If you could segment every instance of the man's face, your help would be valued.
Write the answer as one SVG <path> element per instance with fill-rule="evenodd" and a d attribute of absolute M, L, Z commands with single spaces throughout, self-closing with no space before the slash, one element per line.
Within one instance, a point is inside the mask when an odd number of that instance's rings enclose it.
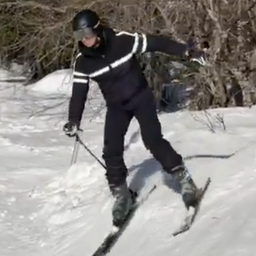
<path fill-rule="evenodd" d="M 86 47 L 97 47 L 99 44 L 100 39 L 97 36 L 97 35 L 93 29 L 89 28 L 85 28 L 72 32 L 74 33 L 74 37 L 77 41 L 81 41 Z"/>
<path fill-rule="evenodd" d="M 92 35 L 90 36 L 84 36 L 82 40 L 81 40 L 83 44 L 87 47 L 92 47 L 96 45 L 98 40 L 97 36 L 96 35 Z"/>

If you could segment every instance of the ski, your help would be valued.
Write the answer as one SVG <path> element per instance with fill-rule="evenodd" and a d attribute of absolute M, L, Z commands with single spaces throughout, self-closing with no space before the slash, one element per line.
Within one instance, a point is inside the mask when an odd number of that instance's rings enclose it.
<path fill-rule="evenodd" d="M 112 228 L 109 233 L 105 238 L 102 243 L 98 248 L 92 255 L 93 256 L 103 256 L 110 252 L 110 251 L 118 240 L 126 228 L 129 224 L 136 211 L 147 199 L 152 192 L 156 189 L 156 185 L 148 191 L 145 196 L 144 196 L 139 200 L 135 202 L 133 206 L 128 213 L 124 222 L 118 227 L 117 227 L 113 225 Z"/>
<path fill-rule="evenodd" d="M 191 214 L 188 210 L 188 214 L 185 218 L 184 221 L 180 227 L 171 235 L 176 236 L 189 230 L 194 222 L 198 213 L 199 212 L 202 200 L 211 182 L 210 176 L 206 182 L 204 186 L 199 190 L 201 190 L 200 195 L 200 199 L 196 207 L 194 209 L 193 207 L 193 212 Z"/>

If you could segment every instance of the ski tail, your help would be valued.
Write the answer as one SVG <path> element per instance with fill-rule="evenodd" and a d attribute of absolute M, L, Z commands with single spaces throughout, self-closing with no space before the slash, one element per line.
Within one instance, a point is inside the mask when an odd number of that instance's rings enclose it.
<path fill-rule="evenodd" d="M 155 185 L 140 199 L 136 198 L 136 201 L 128 213 L 123 223 L 117 227 L 118 226 L 113 225 L 109 233 L 105 238 L 101 244 L 97 249 L 92 255 L 93 256 L 104 256 L 111 251 L 111 250 L 115 244 L 121 236 L 129 224 L 133 217 L 136 211 L 148 198 L 152 192 L 156 189 L 156 185 Z"/>
<path fill-rule="evenodd" d="M 200 198 L 196 207 L 194 208 L 192 208 L 192 212 L 189 210 L 187 213 L 187 215 L 184 220 L 180 226 L 180 227 L 171 235 L 176 236 L 189 230 L 194 222 L 200 209 L 201 204 L 205 194 L 206 193 L 209 186 L 211 182 L 211 178 L 209 177 L 206 181 L 205 185 L 200 189 Z"/>

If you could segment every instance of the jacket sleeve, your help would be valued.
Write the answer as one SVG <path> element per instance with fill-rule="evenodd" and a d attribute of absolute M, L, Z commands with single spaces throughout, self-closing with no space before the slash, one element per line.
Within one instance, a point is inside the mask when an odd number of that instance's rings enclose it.
<path fill-rule="evenodd" d="M 139 54 L 147 52 L 159 52 L 164 53 L 170 55 L 174 55 L 182 57 L 184 57 L 188 56 L 188 49 L 189 47 L 185 44 L 180 43 L 174 40 L 167 36 L 157 35 L 153 35 L 141 33 L 130 33 L 125 31 L 121 31 L 116 34 L 117 37 L 118 35 L 121 39 L 122 50 L 123 48 L 124 52 L 126 47 L 127 49 L 127 53 L 128 51 L 132 54 Z"/>
<path fill-rule="evenodd" d="M 68 115 L 68 120 L 75 123 L 79 126 L 81 121 L 84 109 L 85 103 L 86 102 L 89 89 L 89 79 L 88 75 L 82 72 L 83 68 L 83 58 L 80 54 L 78 56 L 75 63 L 73 73 L 73 83 L 72 92 L 69 104 Z"/>
<path fill-rule="evenodd" d="M 173 55 L 183 57 L 187 56 L 187 54 L 188 48 L 186 44 L 178 43 L 180 42 L 175 41 L 169 37 L 160 35 L 150 35 L 140 34 L 139 36 L 139 40 L 144 47 L 141 48 L 141 53 L 146 52 L 159 52 L 164 53 L 169 55 Z"/>

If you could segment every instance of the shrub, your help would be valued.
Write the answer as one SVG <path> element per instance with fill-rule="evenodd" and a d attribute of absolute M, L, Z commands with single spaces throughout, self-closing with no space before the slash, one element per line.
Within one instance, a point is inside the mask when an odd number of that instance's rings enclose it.
<path fill-rule="evenodd" d="M 14 60 L 28 65 L 39 78 L 59 68 L 70 67 L 77 49 L 72 37 L 70 22 L 75 12 L 85 8 L 91 8 L 97 11 L 104 21 L 119 30 L 137 31 L 149 33 L 166 34 L 181 42 L 186 42 L 189 38 L 193 37 L 200 47 L 210 46 L 208 51 L 210 66 L 199 70 L 193 65 L 185 63 L 188 67 L 178 78 L 194 87 L 190 107 L 194 109 L 204 109 L 210 107 L 227 107 L 233 105 L 241 106 L 256 103 L 254 91 L 256 49 L 255 51 L 256 34 L 255 30 L 256 24 L 256 3 L 249 0 L 238 1 L 228 0 L 223 1 L 203 0 L 120 0 L 103 1 L 87 0 L 36 0 L 32 1 L 18 0 L 5 1 L 0 4 L 0 54 L 2 63 L 6 64 Z M 156 53 L 139 58 L 144 67 L 151 86 L 155 89 L 156 95 L 160 95 L 162 81 L 169 79 L 169 63 L 176 58 Z"/>

